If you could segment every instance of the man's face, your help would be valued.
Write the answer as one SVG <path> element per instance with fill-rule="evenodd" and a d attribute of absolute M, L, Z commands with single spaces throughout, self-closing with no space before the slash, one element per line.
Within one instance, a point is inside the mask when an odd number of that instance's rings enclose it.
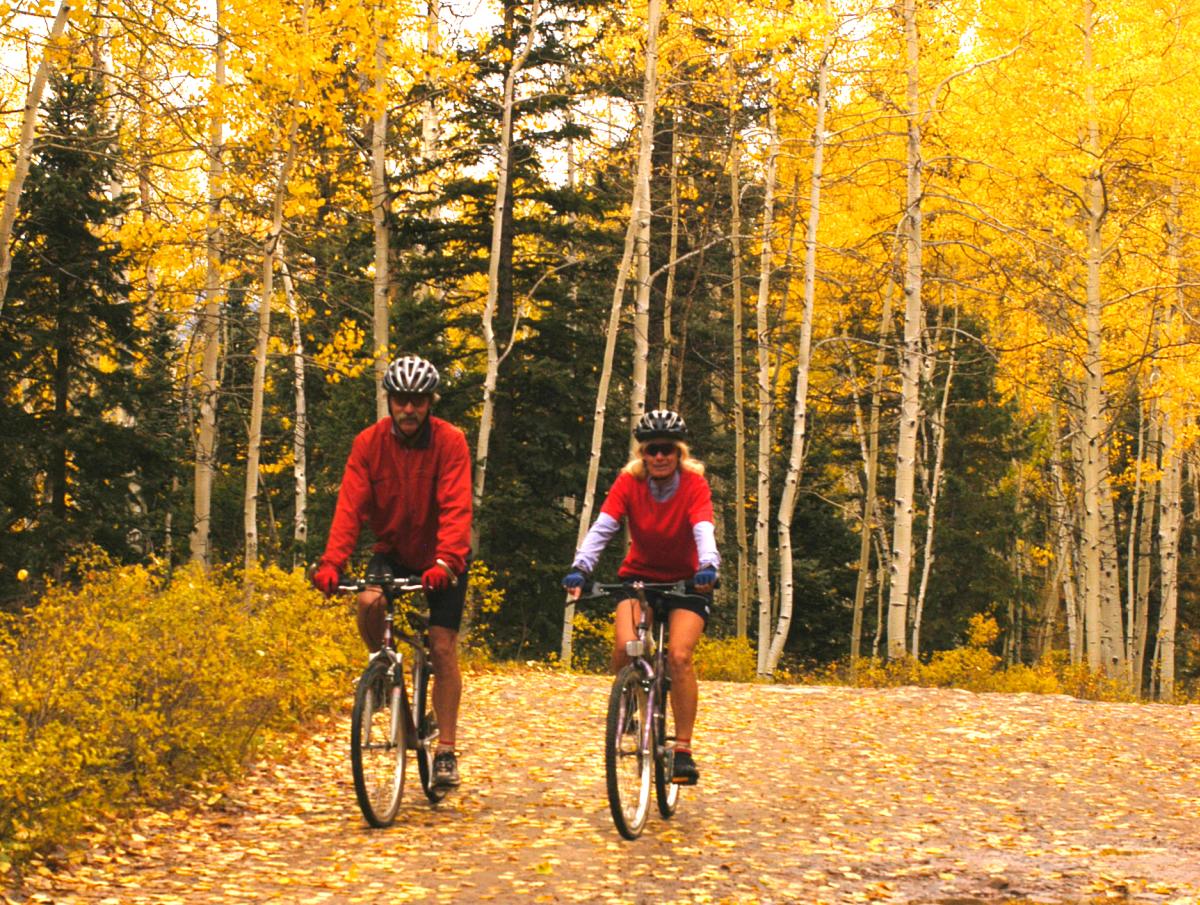
<path fill-rule="evenodd" d="M 429 414 L 431 403 L 431 396 L 426 394 L 403 393 L 405 394 L 388 394 L 388 404 L 391 417 L 398 431 L 406 437 L 412 438 L 421 428 Z"/>

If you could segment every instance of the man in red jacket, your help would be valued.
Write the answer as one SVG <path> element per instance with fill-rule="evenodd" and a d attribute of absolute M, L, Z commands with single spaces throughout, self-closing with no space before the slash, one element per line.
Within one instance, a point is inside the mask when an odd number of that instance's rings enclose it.
<path fill-rule="evenodd" d="M 471 463 L 463 431 L 430 413 L 440 378 L 434 364 L 411 354 L 392 361 L 383 378 L 390 414 L 355 437 L 344 473 L 327 545 L 311 580 L 326 595 L 336 592 L 341 572 L 355 548 L 362 522 L 368 522 L 376 540 L 366 575 L 421 574 L 430 611 L 429 639 L 435 681 L 431 695 L 440 730 L 434 764 L 434 784 L 447 789 L 460 784 L 454 745 L 462 684 L 457 655 L 457 640 L 466 592 L 472 511 Z M 371 588 L 358 597 L 358 630 L 372 653 L 382 645 L 385 610 L 382 590 Z"/>

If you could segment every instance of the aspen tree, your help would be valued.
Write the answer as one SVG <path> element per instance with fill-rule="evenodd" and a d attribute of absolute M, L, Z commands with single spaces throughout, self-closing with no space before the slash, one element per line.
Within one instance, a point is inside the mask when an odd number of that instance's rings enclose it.
<path fill-rule="evenodd" d="M 377 418 L 388 417 L 387 393 L 381 384 L 390 360 L 388 292 L 390 274 L 388 220 L 390 205 L 386 179 L 386 142 L 388 126 L 387 79 L 388 56 L 387 47 L 387 30 L 381 6 L 377 6 L 373 83 L 371 95 L 372 118 L 371 123 L 370 164 L 371 187 L 370 204 L 374 241 L 374 267 L 372 301 L 373 325 L 373 348 Z"/>
<path fill-rule="evenodd" d="M 662 327 L 663 334 L 659 373 L 659 386 L 658 409 L 668 408 L 672 346 L 672 320 L 680 229 L 679 160 L 680 155 L 679 126 L 677 119 L 673 118 L 670 136 L 670 155 L 671 159 L 670 178 L 670 233 L 667 277 L 664 292 Z"/>
<path fill-rule="evenodd" d="M 770 332 L 768 324 L 768 307 L 770 291 L 770 279 L 773 268 L 773 247 L 775 188 L 779 141 L 773 99 L 768 112 L 768 144 L 763 207 L 759 283 L 755 307 L 757 366 L 757 414 L 758 418 L 757 471 L 757 511 L 755 529 L 755 563 L 758 604 L 758 643 L 757 668 L 760 675 L 770 673 L 769 654 L 772 643 L 769 530 L 771 493 L 770 484 L 770 463 L 774 445 L 773 428 L 773 395 L 770 374 Z M 790 622 L 790 611 L 785 622 L 781 614 L 780 629 L 784 639 Z"/>
<path fill-rule="evenodd" d="M 221 343 L 219 325 L 225 290 L 222 262 L 223 253 L 222 206 L 225 191 L 224 144 L 225 121 L 224 114 L 226 80 L 225 53 L 224 0 L 215 0 L 215 17 L 214 72 L 210 97 L 208 164 L 208 216 L 206 226 L 206 277 L 203 308 L 197 327 L 203 352 L 199 394 L 199 413 L 195 463 L 193 528 L 190 541 L 192 560 L 207 567 L 210 563 L 211 495 L 216 466 L 217 424 L 217 407 L 220 384 L 218 370 Z"/>
<path fill-rule="evenodd" d="M 931 569 L 935 558 L 934 543 L 937 508 L 943 481 L 943 472 L 947 413 L 955 366 L 955 357 L 958 327 L 958 311 L 956 306 L 948 353 L 947 366 L 940 404 L 932 426 L 934 453 L 934 461 L 927 491 L 927 513 L 925 537 L 922 556 L 922 568 L 915 603 L 912 633 L 911 654 L 915 657 L 920 655 L 920 634 L 925 601 Z"/>
<path fill-rule="evenodd" d="M 481 507 L 484 495 L 489 445 L 494 420 L 495 396 L 501 358 L 493 327 L 499 289 L 499 275 L 505 212 L 508 205 L 509 173 L 515 88 L 517 76 L 531 51 L 540 9 L 540 0 L 533 0 L 528 34 L 523 48 L 513 59 L 505 78 L 503 98 L 501 132 L 498 153 L 497 189 L 493 209 L 493 220 L 488 273 L 487 296 L 482 316 L 482 327 L 487 356 L 482 409 L 476 446 L 473 504 L 477 513 Z M 478 546 L 478 520 L 472 524 L 473 546 Z M 507 348 L 511 350 L 515 337 L 511 337 Z"/>
<path fill-rule="evenodd" d="M 283 159 L 280 163 L 272 196 L 272 213 L 268 232 L 263 244 L 259 310 L 255 348 L 244 500 L 245 569 L 249 570 L 258 564 L 257 502 L 260 485 L 259 469 L 268 343 L 270 335 L 271 308 L 274 292 L 274 270 L 279 257 L 279 245 L 283 228 L 283 209 L 291 174 L 297 155 L 298 113 L 296 109 L 304 84 L 304 76 L 302 70 L 288 105 L 288 125 Z M 303 0 L 300 13 L 301 19 L 302 46 L 307 50 L 308 0 Z"/>
<path fill-rule="evenodd" d="M 622 257 L 618 267 L 606 333 L 605 349 L 597 392 L 587 478 L 577 534 L 576 547 L 582 543 L 590 525 L 597 484 L 605 418 L 623 298 L 632 261 L 639 220 L 638 213 L 650 201 L 641 199 L 642 186 L 648 186 L 653 142 L 654 112 L 657 90 L 656 82 L 658 33 L 661 14 L 661 0 L 649 0 L 647 8 L 647 36 L 641 124 L 639 141 L 638 170 L 634 183 L 630 220 L 627 226 Z M 564 666 L 570 666 L 572 654 L 572 635 L 575 606 L 569 603 L 565 608 L 560 659 Z"/>
<path fill-rule="evenodd" d="M 69 0 L 61 0 L 47 39 L 45 50 L 26 95 L 13 172 L 5 191 L 3 204 L 0 208 L 0 315 L 3 311 L 12 266 L 11 253 L 11 237 L 23 187 L 29 168 L 33 149 L 38 112 L 51 67 L 55 46 L 66 31 L 73 7 Z"/>
<path fill-rule="evenodd" d="M 919 89 L 919 43 L 915 0 L 903 0 L 903 12 L 907 65 L 906 70 L 907 86 L 906 203 L 902 233 L 905 252 L 904 285 L 905 302 L 904 331 L 901 359 L 901 395 L 899 433 L 897 446 L 893 528 L 887 627 L 887 651 L 889 660 L 905 656 L 907 623 L 910 593 L 909 586 L 912 556 L 912 530 L 914 501 L 916 441 L 920 390 L 920 347 L 922 316 L 922 198 L 921 173 L 924 164 L 921 147 Z"/>
<path fill-rule="evenodd" d="M 791 533 L 807 439 L 809 386 L 817 269 L 818 241 L 827 136 L 826 131 L 831 59 L 837 23 L 830 20 L 830 1 L 826 0 L 823 6 L 824 17 L 822 48 L 816 75 L 815 117 L 812 135 L 812 168 L 809 183 L 809 200 L 806 232 L 801 323 L 796 350 L 794 405 L 789 456 L 777 518 L 777 532 L 780 568 L 780 606 L 778 619 L 766 656 L 764 673 L 773 673 L 781 658 L 790 628 L 794 601 L 793 559 Z"/>
<path fill-rule="evenodd" d="M 294 399 L 293 450 L 294 504 L 293 529 L 293 567 L 303 564 L 307 545 L 308 530 L 307 511 L 308 482 L 307 477 L 307 401 L 305 387 L 305 365 L 303 335 L 301 327 L 300 306 L 288 263 L 284 238 L 280 235 L 277 253 L 284 288 L 286 304 L 291 326 Z"/>
<path fill-rule="evenodd" d="M 736 621 L 738 636 L 745 637 L 749 610 L 749 545 L 746 518 L 746 437 L 742 373 L 743 311 L 741 257 L 740 171 L 741 165 L 741 144 L 736 129 L 736 122 L 731 109 L 732 147 L 730 158 L 731 204 L 730 236 L 732 260 L 732 408 L 734 416 L 735 442 L 735 523 L 738 552 L 737 569 L 737 598 Z M 759 638 L 760 647 L 765 639 Z"/>

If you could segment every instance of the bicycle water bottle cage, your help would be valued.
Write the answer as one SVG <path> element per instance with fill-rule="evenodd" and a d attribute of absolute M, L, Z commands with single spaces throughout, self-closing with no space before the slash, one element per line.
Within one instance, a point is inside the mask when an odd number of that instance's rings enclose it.
<path fill-rule="evenodd" d="M 625 648 L 626 654 L 630 657 L 641 657 L 644 651 L 644 645 L 643 641 L 635 639 L 626 642 Z"/>

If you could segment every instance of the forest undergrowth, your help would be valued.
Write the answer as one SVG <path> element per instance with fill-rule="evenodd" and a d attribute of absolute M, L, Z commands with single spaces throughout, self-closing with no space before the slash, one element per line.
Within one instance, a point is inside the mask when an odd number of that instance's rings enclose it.
<path fill-rule="evenodd" d="M 80 832 L 227 780 L 317 715 L 345 702 L 363 654 L 347 601 L 323 601 L 300 572 L 179 569 L 169 576 L 164 569 L 113 565 L 100 558 L 82 567 L 83 581 L 75 588 L 49 586 L 36 606 L 0 622 L 0 876 L 64 845 Z M 702 680 L 880 687 L 911 685 L 961 688 L 976 692 L 1059 694 L 1104 701 L 1135 701 L 1127 686 L 1056 654 L 1034 665 L 1007 665 L 990 649 L 999 631 L 993 619 L 977 615 L 963 647 L 934 653 L 926 660 L 840 662 L 816 668 L 782 669 L 769 680 L 756 677 L 754 650 L 747 639 L 704 637 L 695 658 Z M 468 609 L 472 629 L 466 634 L 464 661 L 469 670 L 561 669 L 555 659 L 510 663 L 492 659 L 488 646 L 488 618 L 504 603 L 485 566 L 479 564 Z M 613 629 L 603 618 L 576 617 L 575 672 L 605 672 Z"/>

